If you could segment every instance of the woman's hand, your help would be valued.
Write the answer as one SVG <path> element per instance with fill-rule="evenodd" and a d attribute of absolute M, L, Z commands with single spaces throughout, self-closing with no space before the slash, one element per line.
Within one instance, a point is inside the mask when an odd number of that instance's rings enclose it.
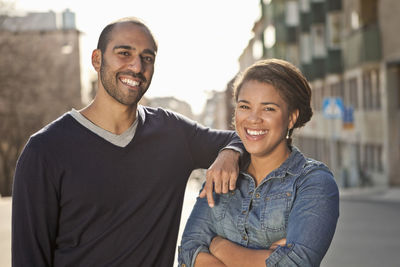
<path fill-rule="evenodd" d="M 225 241 L 229 241 L 225 239 L 220 236 L 215 236 L 212 240 L 209 247 L 209 250 L 211 254 L 216 255 L 218 248 L 222 248 L 221 247 Z"/>
<path fill-rule="evenodd" d="M 273 242 L 269 248 L 270 250 L 274 250 L 279 246 L 285 246 L 286 244 L 286 238 L 282 238 L 284 239 L 280 239 L 280 240 L 274 242 L 274 244 Z"/>
<path fill-rule="evenodd" d="M 209 249 L 210 253 L 215 257 L 222 262 L 227 266 L 232 267 L 243 267 L 250 266 L 252 267 L 261 266 L 265 267 L 265 261 L 273 252 L 278 246 L 282 246 L 286 245 L 286 238 L 277 241 L 272 244 L 269 249 L 251 249 L 243 247 L 220 236 L 215 236 L 212 240 Z"/>

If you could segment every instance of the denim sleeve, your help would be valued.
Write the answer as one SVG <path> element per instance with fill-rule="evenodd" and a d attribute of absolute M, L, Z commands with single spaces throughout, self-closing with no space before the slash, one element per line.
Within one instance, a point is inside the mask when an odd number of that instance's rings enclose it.
<path fill-rule="evenodd" d="M 198 197 L 196 203 L 188 220 L 186 224 L 185 229 L 182 236 L 181 244 L 178 250 L 178 257 L 179 267 L 183 264 L 187 266 L 194 266 L 195 260 L 199 252 L 205 252 L 209 253 L 208 249 L 212 239 L 216 234 L 214 225 L 215 221 L 214 217 L 212 213 L 212 209 L 208 206 L 207 199 Z M 217 201 L 218 196 L 214 194 L 214 199 Z"/>
<path fill-rule="evenodd" d="M 329 247 L 333 237 L 339 215 L 339 192 L 335 181 L 330 171 L 324 168 L 319 168 L 311 171 L 302 178 L 297 185 L 297 191 L 292 208 L 289 214 L 287 232 L 287 245 L 276 249 L 266 261 L 266 266 L 319 266 Z"/>

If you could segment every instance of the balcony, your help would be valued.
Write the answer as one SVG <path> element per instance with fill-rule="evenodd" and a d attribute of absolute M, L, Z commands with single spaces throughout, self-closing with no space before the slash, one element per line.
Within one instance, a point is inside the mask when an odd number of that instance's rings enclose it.
<path fill-rule="evenodd" d="M 325 2 L 312 2 L 311 5 L 311 22 L 312 24 L 317 23 L 325 23 L 326 12 L 325 7 Z"/>
<path fill-rule="evenodd" d="M 311 21 L 311 17 L 310 13 L 302 13 L 304 12 L 300 13 L 300 28 L 301 32 L 308 32 L 310 31 Z"/>
<path fill-rule="evenodd" d="M 324 77 L 325 75 L 325 71 L 326 59 L 324 58 L 313 58 L 312 63 L 312 78 L 315 79 L 319 79 Z"/>
<path fill-rule="evenodd" d="M 330 74 L 338 74 L 343 72 L 342 53 L 341 49 L 328 49 L 326 64 L 326 72 Z"/>
<path fill-rule="evenodd" d="M 355 32 L 346 38 L 343 42 L 344 65 L 346 69 L 354 68 L 356 66 L 368 62 L 373 62 L 380 61 L 382 57 L 381 52 L 381 41 L 379 29 L 378 24 L 373 24 L 375 25 L 370 25 Z"/>
<path fill-rule="evenodd" d="M 342 1 L 334 0 L 326 0 L 326 11 L 329 12 L 334 11 L 338 11 L 342 9 Z"/>

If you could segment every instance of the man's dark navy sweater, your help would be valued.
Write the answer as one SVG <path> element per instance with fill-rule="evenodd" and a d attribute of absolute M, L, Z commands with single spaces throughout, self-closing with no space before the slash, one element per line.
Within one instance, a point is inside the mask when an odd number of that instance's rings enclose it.
<path fill-rule="evenodd" d="M 74 266 L 96 267 L 107 266 L 172 266 L 174 258 L 185 186 L 192 169 L 209 167 L 222 147 L 230 145 L 242 148 L 239 138 L 232 131 L 216 131 L 205 128 L 175 113 L 161 109 L 139 107 L 138 125 L 135 136 L 125 148 L 116 146 L 84 127 L 67 113 L 31 137 L 19 159 L 15 176 L 13 193 L 12 236 L 13 267 L 40 266 Z"/>

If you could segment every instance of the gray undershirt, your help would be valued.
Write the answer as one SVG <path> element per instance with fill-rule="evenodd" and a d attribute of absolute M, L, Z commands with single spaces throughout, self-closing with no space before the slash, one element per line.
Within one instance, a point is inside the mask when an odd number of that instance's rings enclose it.
<path fill-rule="evenodd" d="M 128 145 L 134 137 L 138 123 L 138 111 L 137 114 L 136 119 L 132 125 L 125 131 L 119 135 L 112 133 L 96 125 L 85 117 L 75 109 L 68 112 L 72 117 L 82 125 L 91 131 L 104 139 L 109 142 L 115 145 L 120 147 L 124 147 Z"/>

